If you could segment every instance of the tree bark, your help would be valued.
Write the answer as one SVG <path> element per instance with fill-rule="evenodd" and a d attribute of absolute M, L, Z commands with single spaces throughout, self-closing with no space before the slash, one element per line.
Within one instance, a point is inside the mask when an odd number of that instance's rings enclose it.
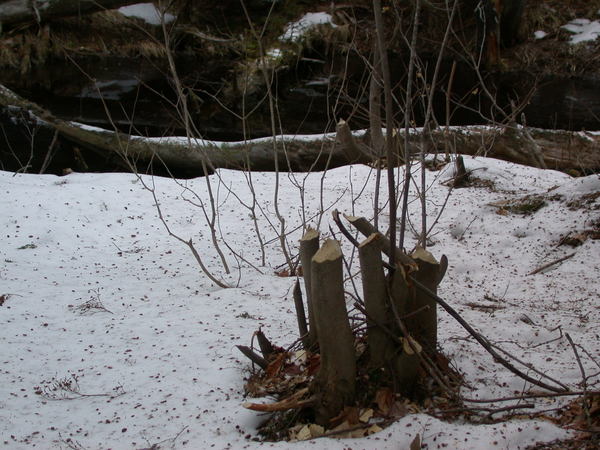
<path fill-rule="evenodd" d="M 378 233 L 378 230 L 369 222 L 363 217 L 348 216 L 344 215 L 345 218 L 362 234 L 367 237 L 374 233 Z M 412 271 L 417 269 L 417 264 L 400 249 L 396 248 L 395 251 L 395 261 L 407 267 Z M 382 251 L 389 257 L 391 253 L 391 244 L 389 239 L 382 235 L 380 239 Z"/>
<path fill-rule="evenodd" d="M 317 398 L 316 415 L 316 422 L 324 426 L 329 425 L 329 421 L 340 413 L 344 407 L 354 402 L 356 378 L 356 362 L 354 344 L 354 337 L 351 330 L 346 309 L 344 291 L 342 253 L 338 242 L 330 239 L 325 241 L 323 245 L 312 259 L 311 272 L 312 272 L 311 283 L 320 350 L 320 367 L 313 388 Z"/>
<path fill-rule="evenodd" d="M 309 334 L 306 343 L 310 347 L 311 347 L 318 343 L 317 334 L 318 333 L 316 323 L 313 303 L 312 286 L 311 280 L 312 276 L 312 272 L 311 268 L 312 264 L 312 259 L 319 249 L 319 232 L 309 227 L 303 236 L 300 241 L 300 257 L 302 266 L 305 285 L 305 289 L 307 300 L 307 304 L 309 323 Z"/>
<path fill-rule="evenodd" d="M 297 279 L 294 285 L 293 294 L 293 298 L 295 306 L 296 313 L 299 333 L 304 349 L 309 350 L 311 345 L 309 333 L 307 324 L 306 319 L 306 315 L 302 297 L 302 291 L 301 291 L 299 279 Z"/>
<path fill-rule="evenodd" d="M 419 357 L 412 348 L 420 345 L 413 340 L 413 344 L 409 343 L 408 339 L 412 339 L 412 335 L 402 333 L 403 326 L 398 321 L 403 321 L 408 311 L 410 301 L 412 294 L 407 281 L 405 272 L 402 267 L 399 267 L 389 274 L 387 283 L 388 285 L 390 301 L 394 314 L 397 323 L 394 328 L 395 332 L 399 335 L 403 335 L 403 345 L 398 349 L 393 362 L 394 372 L 394 379 L 396 386 L 395 390 L 410 395 L 414 390 L 418 379 Z"/>
<path fill-rule="evenodd" d="M 43 1 L 39 0 L 8 0 L 0 3 L 0 24 L 4 27 L 17 25 L 27 23 L 39 23 L 47 21 L 51 19 L 91 13 L 104 10 L 117 8 L 132 4 L 139 3 L 139 0 L 50 0 Z"/>
<path fill-rule="evenodd" d="M 413 292 L 409 299 L 406 310 L 406 314 L 411 315 L 409 320 L 406 321 L 406 325 L 409 332 L 429 354 L 435 353 L 437 345 L 437 305 L 434 299 L 424 293 L 420 290 L 413 288 Z M 438 262 L 431 253 L 422 248 L 418 247 L 411 255 L 418 265 L 419 270 L 412 274 L 416 280 L 425 286 L 433 293 L 437 295 L 437 288 L 443 277 L 447 266 L 447 260 L 443 255 L 442 262 Z"/>
<path fill-rule="evenodd" d="M 95 128 L 61 120 L 37 105 L 18 96 L 0 84 L 0 105 L 16 116 L 20 113 L 29 112 L 57 131 L 61 137 L 77 144 L 83 149 L 94 151 L 104 156 L 114 155 L 123 160 L 123 167 L 128 168 L 124 158 L 137 163 L 141 172 L 151 162 L 160 163 L 182 176 L 201 176 L 203 162 L 211 168 L 274 170 L 273 146 L 271 139 L 256 139 L 251 141 L 234 143 L 217 143 L 194 138 L 190 147 L 184 138 L 148 138 Z M 539 166 L 528 150 L 534 143 L 536 152 L 547 168 L 582 173 L 600 171 L 600 133 L 576 132 L 527 128 L 526 132 L 519 128 L 511 129 L 505 127 L 471 126 L 431 130 L 431 138 L 434 145 L 433 151 L 444 153 L 448 152 L 491 157 L 526 165 Z M 353 163 L 373 163 L 371 157 L 366 154 L 357 153 L 356 149 L 364 148 L 362 141 L 366 138 L 356 136 L 348 143 L 346 129 L 340 138 L 334 134 L 316 136 L 312 138 L 277 137 L 277 155 L 280 163 L 299 171 L 316 170 Z M 420 133 L 411 133 L 409 139 L 412 152 L 417 154 L 420 143 Z"/>
<path fill-rule="evenodd" d="M 367 317 L 368 332 L 367 337 L 370 359 L 370 367 L 375 368 L 383 368 L 390 358 L 394 350 L 394 343 L 388 335 L 379 325 L 390 326 L 390 312 L 388 304 L 388 297 L 381 253 L 381 240 L 383 236 L 379 233 L 374 233 L 361 243 L 359 247 L 359 254 L 363 286 L 363 295 Z"/>

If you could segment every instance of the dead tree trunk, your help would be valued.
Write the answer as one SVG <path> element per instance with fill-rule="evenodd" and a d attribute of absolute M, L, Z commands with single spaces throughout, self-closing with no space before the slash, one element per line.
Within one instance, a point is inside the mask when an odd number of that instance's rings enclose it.
<path fill-rule="evenodd" d="M 41 23 L 49 20 L 49 19 L 80 15 L 104 10 L 117 8 L 140 2 L 133 0 L 53 0 L 49 1 L 31 0 L 9 0 L 0 3 L 0 24 L 4 27 L 27 23 Z"/>
<path fill-rule="evenodd" d="M 313 389 L 317 397 L 317 405 L 315 410 L 316 422 L 322 425 L 328 425 L 330 420 L 341 412 L 344 406 L 351 404 L 354 400 L 355 394 L 356 372 L 356 364 L 354 344 L 354 337 L 351 330 L 346 309 L 344 291 L 342 253 L 339 243 L 334 240 L 326 240 L 321 248 L 312 258 L 311 271 L 311 286 L 315 318 L 317 327 L 320 352 L 320 368 L 314 384 Z"/>
<path fill-rule="evenodd" d="M 76 144 L 81 148 L 106 156 L 112 155 L 130 162 L 123 167 L 135 161 L 141 171 L 152 162 L 163 164 L 172 171 L 196 176 L 203 173 L 203 163 L 213 169 L 222 168 L 261 170 L 273 170 L 275 166 L 272 142 L 261 139 L 246 142 L 230 143 L 217 143 L 194 138 L 189 146 L 186 140 L 178 138 L 148 138 L 95 128 L 61 120 L 39 106 L 20 97 L 0 84 L 0 105 L 16 117 L 23 112 L 32 114 L 57 131 L 61 137 Z M 499 127 L 472 126 L 452 128 L 445 130 L 435 129 L 430 132 L 436 153 L 454 152 L 456 148 L 463 154 L 488 156 L 526 165 L 543 165 L 550 169 L 592 172 L 600 170 L 600 135 L 593 133 L 528 128 L 526 132 Z M 367 138 L 353 136 L 345 123 L 339 127 L 339 136 L 333 135 L 317 136 L 312 140 L 277 137 L 277 157 L 281 166 L 290 164 L 291 170 L 307 171 L 353 163 L 371 163 L 375 161 L 362 143 Z M 417 133 L 411 133 L 408 144 L 414 152 L 418 152 L 421 136 Z M 532 158 L 529 149 L 535 147 L 536 157 Z"/>

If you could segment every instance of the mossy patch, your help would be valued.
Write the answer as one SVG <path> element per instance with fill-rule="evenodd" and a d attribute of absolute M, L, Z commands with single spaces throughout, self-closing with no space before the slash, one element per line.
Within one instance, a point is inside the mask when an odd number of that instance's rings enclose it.
<path fill-rule="evenodd" d="M 537 195 L 529 195 L 521 198 L 504 200 L 489 204 L 497 208 L 497 213 L 503 215 L 511 214 L 522 215 L 528 215 L 533 214 L 548 204 L 545 197 Z"/>

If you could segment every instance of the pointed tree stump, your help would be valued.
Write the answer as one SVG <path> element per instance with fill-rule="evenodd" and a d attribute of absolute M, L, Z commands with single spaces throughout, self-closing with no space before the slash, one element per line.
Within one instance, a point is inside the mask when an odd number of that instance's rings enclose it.
<path fill-rule="evenodd" d="M 452 185 L 454 188 L 458 188 L 467 186 L 470 180 L 470 176 L 465 167 L 464 162 L 463 156 L 459 155 L 456 159 L 455 164 L 455 173 Z"/>
<path fill-rule="evenodd" d="M 306 315 L 302 297 L 302 291 L 301 291 L 299 279 L 296 279 L 294 286 L 293 292 L 293 296 L 296 312 L 299 333 L 303 347 L 307 351 L 310 347 L 310 340 L 308 328 L 306 320 Z"/>
<path fill-rule="evenodd" d="M 355 400 L 356 363 L 354 339 L 349 322 L 345 301 L 343 278 L 342 253 L 338 241 L 328 239 L 313 257 L 311 263 L 311 293 L 320 351 L 320 367 L 312 388 L 316 396 L 315 419 L 317 423 L 325 426 L 347 406 Z"/>
<path fill-rule="evenodd" d="M 312 259 L 319 249 L 319 232 L 309 227 L 308 228 L 304 235 L 300 241 L 300 255 L 305 285 L 306 301 L 308 310 L 309 328 L 309 334 L 307 342 L 310 346 L 314 346 L 318 342 L 317 333 L 317 328 L 315 324 L 311 284 L 311 279 L 312 273 L 311 269 Z"/>
<path fill-rule="evenodd" d="M 367 237 L 374 233 L 378 233 L 378 231 L 366 218 L 344 215 L 345 218 L 362 234 Z M 411 271 L 417 268 L 415 262 L 400 249 L 396 249 L 394 259 L 404 266 L 408 266 Z M 382 235 L 380 239 L 381 243 L 382 251 L 389 257 L 391 253 L 391 244 L 389 239 Z"/>
<path fill-rule="evenodd" d="M 437 303 L 430 296 L 425 294 L 422 290 L 413 288 L 407 307 L 406 313 L 411 318 L 405 322 L 410 333 L 423 347 L 427 352 L 431 353 L 435 352 L 437 345 Z M 413 273 L 413 277 L 433 293 L 437 295 L 437 288 L 445 273 L 447 266 L 447 259 L 444 254 L 441 259 L 441 263 L 437 261 L 429 251 L 419 247 L 410 255 L 418 265 L 418 271 Z"/>
<path fill-rule="evenodd" d="M 368 328 L 367 341 L 369 349 L 370 362 L 371 368 L 383 368 L 394 353 L 394 343 L 390 336 L 383 330 L 381 326 L 392 328 L 391 313 L 389 306 L 386 278 L 383 269 L 382 252 L 382 240 L 383 236 L 379 233 L 374 233 L 359 245 L 359 254 L 363 284 L 363 295 L 367 317 L 367 324 Z"/>

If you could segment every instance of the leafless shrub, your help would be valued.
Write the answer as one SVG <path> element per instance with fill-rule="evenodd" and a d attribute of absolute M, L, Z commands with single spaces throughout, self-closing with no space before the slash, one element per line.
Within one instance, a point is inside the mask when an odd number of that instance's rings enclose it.
<path fill-rule="evenodd" d="M 101 312 L 106 312 L 111 314 L 115 314 L 105 307 L 100 298 L 100 288 L 96 289 L 93 289 L 89 291 L 92 295 L 90 299 L 85 302 L 81 304 L 76 306 L 70 305 L 70 309 L 79 314 L 84 315 L 90 315 L 95 314 Z"/>
<path fill-rule="evenodd" d="M 75 374 L 71 374 L 60 378 L 53 377 L 49 380 L 43 380 L 39 385 L 34 387 L 34 392 L 42 398 L 46 400 L 54 401 L 63 400 L 73 400 L 90 397 L 104 397 L 115 398 L 125 394 L 123 386 L 119 384 L 112 389 L 112 392 L 91 394 L 81 392 L 79 384 L 79 377 Z"/>

